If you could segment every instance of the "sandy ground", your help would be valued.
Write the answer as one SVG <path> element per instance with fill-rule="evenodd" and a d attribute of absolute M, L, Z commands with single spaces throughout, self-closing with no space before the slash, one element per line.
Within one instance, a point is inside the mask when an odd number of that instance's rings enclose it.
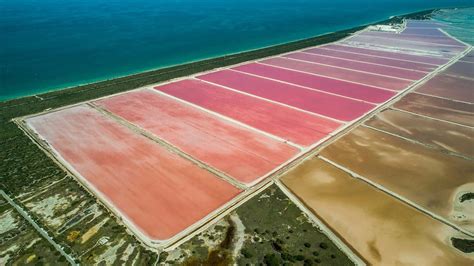
<path fill-rule="evenodd" d="M 323 150 L 320 154 L 326 158 L 368 179 L 442 217 L 474 233 L 474 221 L 471 216 L 461 220 L 451 215 L 457 191 L 461 186 L 469 186 L 474 190 L 474 166 L 471 161 L 453 156 L 386 134 L 364 127 L 359 127 Z"/>
<path fill-rule="evenodd" d="M 472 260 L 467 255 L 463 255 L 450 244 L 450 237 L 458 237 L 459 233 L 450 227 L 433 219 L 376 189 L 362 181 L 353 178 L 344 172 L 319 159 L 315 158 L 305 162 L 282 178 L 283 183 L 291 189 L 307 205 L 338 234 L 344 239 L 371 264 L 380 265 L 472 265 Z"/>

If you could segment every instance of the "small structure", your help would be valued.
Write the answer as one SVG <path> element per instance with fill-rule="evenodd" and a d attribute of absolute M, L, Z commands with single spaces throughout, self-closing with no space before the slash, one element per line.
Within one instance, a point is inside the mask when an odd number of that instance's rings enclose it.
<path fill-rule="evenodd" d="M 373 25 L 368 27 L 368 30 L 371 31 L 378 31 L 387 32 L 398 33 L 403 29 L 403 25 L 399 24 L 395 24 L 393 25 Z"/>

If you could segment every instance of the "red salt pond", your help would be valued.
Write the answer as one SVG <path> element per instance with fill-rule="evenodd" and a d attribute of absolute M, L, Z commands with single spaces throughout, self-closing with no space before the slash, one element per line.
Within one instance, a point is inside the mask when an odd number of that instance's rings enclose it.
<path fill-rule="evenodd" d="M 355 61 L 347 60 L 340 58 L 329 57 L 313 54 L 297 52 L 297 53 L 288 54 L 283 56 L 284 57 L 289 58 L 322 64 L 339 67 L 361 71 L 383 75 L 400 78 L 406 79 L 417 80 L 422 78 L 427 75 L 428 72 L 415 71 L 407 69 L 398 68 L 387 66 Z M 377 83 L 372 83 L 373 86 Z M 383 83 L 380 85 L 376 84 L 381 87 Z M 398 83 L 398 89 L 400 86 Z"/>
<path fill-rule="evenodd" d="M 385 50 L 378 50 L 370 49 L 348 46 L 339 45 L 335 44 L 329 44 L 322 47 L 324 48 L 342 52 L 346 52 L 355 53 L 361 54 L 369 56 L 373 56 L 384 57 L 392 59 L 412 61 L 415 62 L 422 63 L 421 67 L 429 67 L 429 65 L 427 66 L 424 64 L 432 64 L 436 65 L 423 71 L 429 71 L 433 70 L 436 66 L 444 64 L 450 60 L 440 58 L 425 56 L 416 55 L 404 53 L 387 51 Z M 404 67 L 410 69 L 416 69 L 411 66 Z"/>
<path fill-rule="evenodd" d="M 95 110 L 86 106 L 78 106 L 28 119 L 28 123 L 81 177 L 86 184 L 118 212 L 120 216 L 132 223 L 135 228 L 152 240 L 164 240 L 169 239 L 219 208 L 240 193 L 238 189 L 197 166 L 146 138 L 141 136 L 105 117 Z"/>
<path fill-rule="evenodd" d="M 321 117 L 296 110 L 291 108 L 254 97 L 232 91 L 201 81 L 193 79 L 188 79 L 156 87 L 155 89 L 231 118 L 284 139 L 289 140 L 299 145 L 308 146 L 320 140 L 339 127 L 340 123 Z"/>
<path fill-rule="evenodd" d="M 375 107 L 375 105 L 341 97 L 325 93 L 286 84 L 229 70 L 224 70 L 200 76 L 197 78 L 261 97 L 296 107 L 300 109 L 319 114 L 339 120 L 348 121 L 358 118 Z M 380 90 L 382 92 L 387 92 L 387 94 L 393 94 L 392 92 Z M 297 75 L 302 73 L 295 72 Z M 257 65 L 265 67 L 264 65 Z"/>
<path fill-rule="evenodd" d="M 424 28 L 439 28 L 445 26 L 446 26 L 446 24 L 433 21 L 429 20 L 407 20 L 407 25 L 406 23 L 407 28 L 413 28 L 417 27 Z"/>
<path fill-rule="evenodd" d="M 395 92 L 363 85 L 357 84 L 350 82 L 303 73 L 284 69 L 255 63 L 251 63 L 233 68 L 234 69 L 243 72 L 290 83 L 340 95 L 356 99 L 373 103 L 382 103 L 389 99 L 396 94 Z"/>
<path fill-rule="evenodd" d="M 411 41 L 400 39 L 390 39 L 371 36 L 362 36 L 358 35 L 344 41 L 346 43 L 355 42 L 373 44 L 389 47 L 394 47 L 404 49 L 435 52 L 439 54 L 445 54 L 448 56 L 452 56 L 459 52 L 464 50 L 466 46 L 452 45 L 441 45 L 432 43 L 424 42 L 419 42 Z"/>
<path fill-rule="evenodd" d="M 290 69 L 318 75 L 322 75 L 328 77 L 335 78 L 367 85 L 370 86 L 374 86 L 386 89 L 399 91 L 406 88 L 413 82 L 409 80 L 404 80 L 396 78 L 368 73 L 354 71 L 352 70 L 339 68 L 306 62 L 284 58 L 278 57 L 274 58 L 268 59 L 259 62 L 278 67 L 282 67 Z"/>
<path fill-rule="evenodd" d="M 426 28 L 424 27 L 420 28 L 412 27 L 410 28 L 411 27 L 407 28 L 401 33 L 406 34 L 424 35 L 433 36 L 438 36 L 442 37 L 447 35 L 445 34 L 438 29 L 434 28 Z"/>
<path fill-rule="evenodd" d="M 374 74 L 354 71 L 349 69 L 345 69 L 322 65 L 279 57 L 276 57 L 260 61 L 258 63 L 279 67 L 286 68 L 290 70 L 301 71 L 307 73 L 318 75 L 331 78 L 339 79 L 364 85 L 397 91 L 407 88 L 413 82 L 410 80 L 404 80 L 392 77 L 382 76 Z"/>
<path fill-rule="evenodd" d="M 439 74 L 428 81 L 418 88 L 417 88 L 415 92 L 419 92 L 425 94 L 461 101 L 472 103 L 474 103 L 473 81 L 468 79 L 441 74 Z"/>
<path fill-rule="evenodd" d="M 191 156 L 225 173 L 243 183 L 250 185 L 260 180 L 263 176 L 287 161 L 298 153 L 299 149 L 265 135 L 228 121 L 171 98 L 150 90 L 141 90 L 119 95 L 96 102 L 96 104 L 166 141 Z"/>
<path fill-rule="evenodd" d="M 305 52 L 327 56 L 363 62 L 379 64 L 384 65 L 415 70 L 427 72 L 431 72 L 438 67 L 435 65 L 431 65 L 422 63 L 405 61 L 396 59 L 378 57 L 370 56 L 372 55 L 356 54 L 351 52 L 339 51 L 332 50 L 320 48 L 312 48 L 304 51 Z"/>
<path fill-rule="evenodd" d="M 395 40 L 403 40 L 419 42 L 423 42 L 435 44 L 453 45 L 462 46 L 466 46 L 458 41 L 447 36 L 442 37 L 438 36 L 428 36 L 408 34 L 400 34 L 384 32 L 364 32 L 359 34 L 359 36 L 369 36 L 378 37 Z"/>

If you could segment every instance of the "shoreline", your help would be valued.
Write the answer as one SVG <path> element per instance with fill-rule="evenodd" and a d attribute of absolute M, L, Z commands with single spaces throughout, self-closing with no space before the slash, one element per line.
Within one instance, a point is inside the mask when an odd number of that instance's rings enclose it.
<path fill-rule="evenodd" d="M 420 15 L 427 16 L 441 8 L 433 8 L 435 9 L 422 10 L 406 14 L 393 15 L 384 20 L 372 22 L 350 28 L 332 32 L 328 32 L 307 38 L 303 38 L 287 42 L 279 43 L 248 50 L 244 50 L 239 52 L 224 54 L 213 57 L 206 57 L 177 64 L 171 65 L 160 66 L 156 68 L 141 71 L 139 70 L 133 74 L 118 75 L 116 76 L 91 82 L 58 88 L 47 89 L 43 92 L 27 95 L 19 96 L 15 98 L 0 100 L 0 108 L 5 104 L 7 104 L 29 98 L 42 98 L 53 93 L 59 93 L 71 90 L 79 90 L 86 87 L 97 86 L 103 86 L 109 83 L 121 82 L 125 79 L 143 79 L 143 76 L 153 76 L 158 74 L 158 72 L 165 72 L 174 71 L 172 69 L 193 67 L 195 65 L 206 65 L 213 62 L 218 64 L 221 61 L 225 61 L 231 58 L 247 57 L 253 54 L 264 54 L 260 57 L 265 57 L 269 55 L 274 55 L 280 53 L 335 41 L 342 38 L 367 26 L 377 24 L 392 23 L 398 20 L 409 17 L 415 17 Z M 284 51 L 272 53 L 272 50 L 280 50 Z M 231 64 L 225 64 L 215 67 L 221 67 Z M 177 74 L 174 78 L 184 76 Z M 148 84 L 164 81 L 160 81 L 150 82 Z M 299 47 L 291 49 L 294 45 Z M 322 39 L 319 43 L 316 39 Z M 241 62 L 248 61 L 243 59 Z M 249 60 L 259 57 L 253 57 Z M 139 84 L 142 86 L 147 84 Z M 308 45 L 304 46 L 305 42 Z"/>

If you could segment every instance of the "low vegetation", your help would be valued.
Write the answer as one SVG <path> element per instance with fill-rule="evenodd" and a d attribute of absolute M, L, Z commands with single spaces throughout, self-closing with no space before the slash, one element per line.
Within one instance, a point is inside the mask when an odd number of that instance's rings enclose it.
<path fill-rule="evenodd" d="M 221 221 L 215 226 L 201 233 L 165 256 L 161 256 L 161 262 L 168 264 L 203 265 L 227 265 L 234 262 L 240 265 L 291 265 L 295 264 L 308 265 L 324 264 L 329 265 L 348 265 L 353 264 L 344 253 L 336 247 L 334 243 L 312 223 L 306 215 L 279 189 L 273 185 L 251 199 Z"/>

